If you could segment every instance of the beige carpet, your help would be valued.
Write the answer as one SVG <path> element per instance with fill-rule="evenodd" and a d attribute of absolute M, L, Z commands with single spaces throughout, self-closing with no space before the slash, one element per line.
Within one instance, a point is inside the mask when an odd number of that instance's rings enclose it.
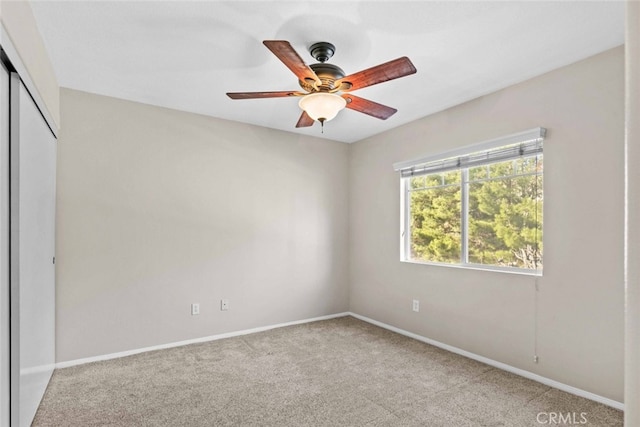
<path fill-rule="evenodd" d="M 56 370 L 32 426 L 400 426 L 510 426 L 570 425 L 549 422 L 570 415 L 574 424 L 606 427 L 623 426 L 622 412 L 557 390 L 382 329 L 349 317 L 277 329 L 245 336 L 141 354 L 124 358 Z"/>

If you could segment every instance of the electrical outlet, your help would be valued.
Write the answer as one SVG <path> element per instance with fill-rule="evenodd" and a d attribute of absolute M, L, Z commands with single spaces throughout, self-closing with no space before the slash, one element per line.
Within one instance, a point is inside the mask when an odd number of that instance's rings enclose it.
<path fill-rule="evenodd" d="M 227 299 L 222 299 L 220 303 L 220 309 L 221 311 L 225 311 L 229 310 L 229 300 Z"/>
<path fill-rule="evenodd" d="M 412 308 L 414 312 L 419 312 L 419 300 L 415 300 L 414 298 Z"/>
<path fill-rule="evenodd" d="M 199 315 L 200 313 L 199 305 L 198 303 L 195 303 L 191 304 L 191 314 L 194 315 Z"/>
<path fill-rule="evenodd" d="M 534 363 L 535 363 L 537 364 L 539 359 L 537 355 L 534 355 L 533 359 Z"/>

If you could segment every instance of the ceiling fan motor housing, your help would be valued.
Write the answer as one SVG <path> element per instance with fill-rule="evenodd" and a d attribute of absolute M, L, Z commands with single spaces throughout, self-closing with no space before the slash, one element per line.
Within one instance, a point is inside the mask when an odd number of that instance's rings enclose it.
<path fill-rule="evenodd" d="M 309 66 L 323 83 L 317 88 L 321 91 L 330 91 L 335 89 L 335 81 L 344 77 L 345 75 L 344 71 L 336 65 L 324 63 L 310 64 Z M 299 81 L 301 87 L 310 92 L 316 91 L 313 85 L 309 82 L 303 81 Z"/>

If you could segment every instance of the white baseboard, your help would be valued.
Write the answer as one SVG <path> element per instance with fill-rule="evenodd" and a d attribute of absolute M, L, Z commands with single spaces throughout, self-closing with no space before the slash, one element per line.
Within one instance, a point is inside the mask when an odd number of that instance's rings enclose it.
<path fill-rule="evenodd" d="M 205 342 L 244 335 L 260 332 L 272 329 L 330 319 L 347 316 L 351 313 L 344 312 L 335 314 L 271 325 L 249 329 L 187 340 L 148 347 L 108 354 L 56 363 L 55 367 L 59 369 L 83 364 L 119 358 L 146 352 L 176 347 L 192 344 Z"/>
<path fill-rule="evenodd" d="M 417 340 L 486 364 L 497 368 L 532 380 L 569 393 L 578 396 L 624 411 L 624 404 L 620 402 L 556 381 L 525 370 L 514 367 L 461 349 L 456 347 L 433 340 L 369 318 L 349 311 L 348 315 L 355 317 L 366 322 Z"/>
<path fill-rule="evenodd" d="M 344 312 L 335 314 L 260 327 L 176 342 L 126 351 L 56 363 L 55 368 L 64 368 L 89 363 L 124 357 L 146 352 L 217 340 L 260 332 L 272 329 L 347 316 L 352 316 L 366 322 L 417 340 L 469 358 L 497 368 L 535 381 L 566 392 L 595 401 L 620 410 L 624 410 L 624 404 L 620 402 L 547 378 L 534 373 L 493 360 L 441 342 L 424 337 L 419 335 L 352 312 Z"/>

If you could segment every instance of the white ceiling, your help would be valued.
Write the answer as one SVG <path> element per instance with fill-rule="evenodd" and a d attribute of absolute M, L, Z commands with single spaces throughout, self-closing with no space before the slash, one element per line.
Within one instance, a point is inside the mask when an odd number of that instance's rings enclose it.
<path fill-rule="evenodd" d="M 61 86 L 109 96 L 345 142 L 356 141 L 494 91 L 622 44 L 624 40 L 624 1 L 552 1 L 548 2 L 430 1 L 327 1 L 319 2 L 297 1 L 137 1 L 80 1 L 32 1 L 32 8 Z M 326 123 L 323 135 L 318 124 L 309 128 L 295 129 L 300 112 L 296 98 L 229 100 L 225 92 L 299 90 L 297 79 L 261 42 L 266 39 L 287 39 L 308 64 L 315 62 L 308 53 L 307 47 L 316 41 L 328 41 L 336 45 L 336 53 L 329 62 L 338 65 L 348 74 L 403 56 L 408 56 L 418 69 L 416 74 L 359 90 L 353 94 L 399 109 L 395 115 L 384 121 L 350 110 L 344 110 L 333 120 Z"/>

